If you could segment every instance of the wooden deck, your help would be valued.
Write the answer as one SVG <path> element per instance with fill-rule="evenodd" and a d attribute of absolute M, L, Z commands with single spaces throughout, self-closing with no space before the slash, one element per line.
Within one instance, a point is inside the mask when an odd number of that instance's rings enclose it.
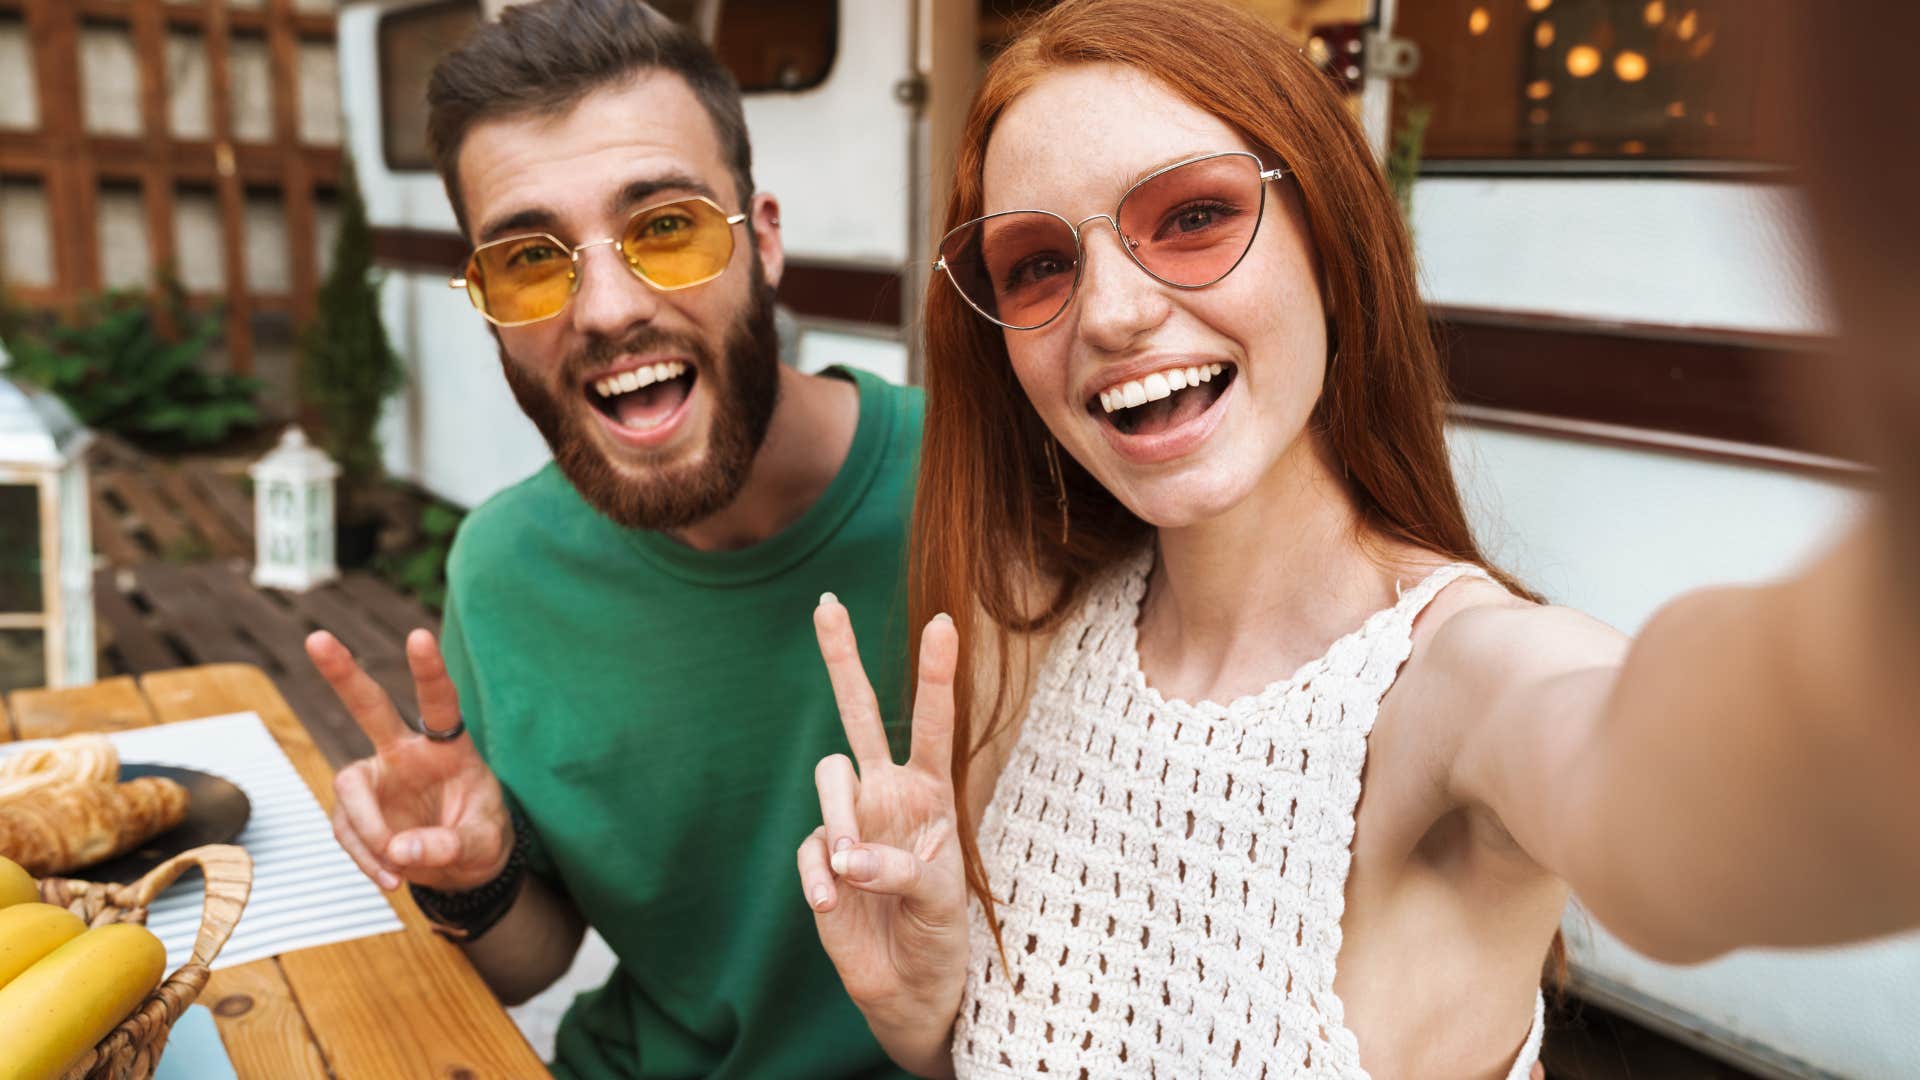
<path fill-rule="evenodd" d="M 439 617 L 374 576 L 350 571 L 340 581 L 299 595 L 251 585 L 252 507 L 245 485 L 244 463 L 206 459 L 172 462 L 151 458 L 115 440 L 102 440 L 92 455 L 92 530 L 95 548 L 108 565 L 96 573 L 94 597 L 102 677 L 230 661 L 254 664 L 269 674 L 334 768 L 372 752 L 369 744 L 303 654 L 303 638 L 318 628 L 337 635 L 404 711 L 415 707 L 403 650 L 405 634 L 417 626 L 439 631 Z"/>
<path fill-rule="evenodd" d="M 253 507 L 248 494 L 244 459 L 199 458 L 176 462 L 152 457 L 110 436 L 102 436 L 88 453 L 91 476 L 91 532 L 96 553 L 118 568 L 160 560 L 183 561 L 205 558 L 251 558 L 253 551 Z"/>

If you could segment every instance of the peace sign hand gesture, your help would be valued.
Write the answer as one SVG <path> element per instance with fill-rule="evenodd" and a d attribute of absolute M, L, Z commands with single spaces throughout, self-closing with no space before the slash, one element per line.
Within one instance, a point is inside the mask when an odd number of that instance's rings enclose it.
<path fill-rule="evenodd" d="M 403 880 L 449 893 L 473 889 L 494 879 L 504 870 L 515 838 L 500 785 L 467 736 L 440 742 L 407 728 L 386 692 L 357 664 L 347 649 L 329 633 L 320 630 L 306 640 L 309 657 L 376 748 L 374 756 L 354 763 L 335 775 L 332 823 L 337 840 L 365 874 L 383 889 L 396 890 Z M 457 695 L 432 634 L 422 628 L 409 635 L 406 651 L 425 728 L 436 733 L 454 730 L 461 722 Z"/>
<path fill-rule="evenodd" d="M 849 743 L 860 770 L 842 753 L 822 759 L 815 772 L 824 823 L 799 846 L 798 870 L 821 940 L 848 992 L 889 1054 L 906 1069 L 941 1074 L 950 1072 L 949 1039 L 960 1001 L 968 959 L 966 891 L 950 772 L 957 634 L 944 614 L 928 624 L 922 638 L 909 763 L 894 765 L 874 693 L 862 667 L 847 609 L 828 593 L 814 613 L 815 628 Z"/>

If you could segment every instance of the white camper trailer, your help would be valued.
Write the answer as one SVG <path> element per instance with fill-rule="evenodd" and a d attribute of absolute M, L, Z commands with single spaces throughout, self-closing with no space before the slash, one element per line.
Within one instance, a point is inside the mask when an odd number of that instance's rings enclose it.
<path fill-rule="evenodd" d="M 1788 435 L 1766 376 L 1824 328 L 1791 189 L 1763 172 L 1669 168 L 1525 168 L 1485 161 L 1478 167 L 1436 164 L 1422 175 L 1411 201 L 1426 293 L 1446 321 L 1457 390 L 1454 455 L 1491 556 L 1543 593 L 1633 632 L 1661 602 L 1692 586 L 1777 576 L 1833 537 L 1859 505 L 1859 471 Z M 928 232 L 940 201 L 943 154 L 977 73 L 978 27 L 1011 5 L 985 0 L 829 0 L 781 4 L 704 0 L 667 5 L 724 44 L 779 8 L 785 52 L 744 80 L 758 186 L 781 197 L 790 264 L 783 290 L 790 360 L 806 369 L 849 362 L 906 382 L 916 377 L 912 311 L 926 283 Z M 437 494 L 469 506 L 534 470 L 547 451 L 506 390 L 486 326 L 447 283 L 467 251 L 424 149 L 422 89 L 433 58 L 484 14 L 476 0 L 366 0 L 344 4 L 339 22 L 340 67 L 350 148 L 386 270 L 383 314 L 411 374 L 384 427 L 390 469 Z M 1573 911 L 1566 921 L 1576 991 L 1764 1076 L 1920 1076 L 1920 937 L 1820 952 L 1746 952 L 1691 969 L 1662 966 L 1636 957 Z M 1336 51 L 1357 40 L 1368 85 L 1360 106 L 1384 145 L 1387 109 L 1383 72 L 1414 59 L 1387 36 L 1389 15 L 1362 0 L 1263 0 L 1253 5 L 1295 18 L 1345 16 Z M 1474 7 L 1463 32 L 1487 33 L 1486 7 L 1520 10 L 1519 3 Z M 1410 13 L 1444 0 L 1399 0 Z"/>

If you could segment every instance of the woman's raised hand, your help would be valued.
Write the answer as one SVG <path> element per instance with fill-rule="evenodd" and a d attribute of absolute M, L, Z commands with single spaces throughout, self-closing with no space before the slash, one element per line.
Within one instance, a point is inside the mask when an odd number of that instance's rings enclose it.
<path fill-rule="evenodd" d="M 950 618 L 938 615 L 922 633 L 909 762 L 894 765 L 875 695 L 861 663 L 847 610 L 829 593 L 815 611 L 814 625 L 854 760 L 840 753 L 820 760 L 815 773 L 824 824 L 805 839 L 798 851 L 798 871 L 823 944 L 853 1001 L 861 1008 L 883 1047 L 904 1067 L 929 1075 L 951 1072 L 948 1042 L 963 988 L 968 956 L 966 890 L 950 771 L 958 639 Z"/>

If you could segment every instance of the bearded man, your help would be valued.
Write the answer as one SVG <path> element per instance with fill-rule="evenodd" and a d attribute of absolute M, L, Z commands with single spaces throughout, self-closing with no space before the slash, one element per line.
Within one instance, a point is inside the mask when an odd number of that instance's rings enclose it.
<path fill-rule="evenodd" d="M 430 137 L 446 189 L 474 251 L 463 276 L 474 306 L 495 328 L 504 378 L 553 451 L 554 463 L 476 509 L 463 524 L 449 562 L 450 597 L 440 642 L 421 629 L 407 643 L 422 716 L 407 721 L 332 636 L 315 633 L 307 648 L 378 750 L 338 775 L 334 833 L 366 874 L 388 890 L 405 884 L 506 1003 L 522 1001 L 564 974 L 590 924 L 619 958 L 610 982 L 576 1000 L 560 1027 L 554 1072 L 562 1078 L 895 1076 L 816 941 L 812 911 L 790 886 L 795 845 L 819 813 L 811 764 L 845 747 L 836 701 L 804 622 L 824 588 L 835 590 L 868 634 L 866 664 L 887 717 L 902 700 L 904 546 L 921 426 L 921 396 L 856 371 L 804 375 L 779 364 L 772 303 L 783 265 L 777 200 L 754 190 L 740 95 L 731 77 L 696 36 L 634 0 L 541 0 L 511 7 L 442 60 L 429 85 Z"/>

